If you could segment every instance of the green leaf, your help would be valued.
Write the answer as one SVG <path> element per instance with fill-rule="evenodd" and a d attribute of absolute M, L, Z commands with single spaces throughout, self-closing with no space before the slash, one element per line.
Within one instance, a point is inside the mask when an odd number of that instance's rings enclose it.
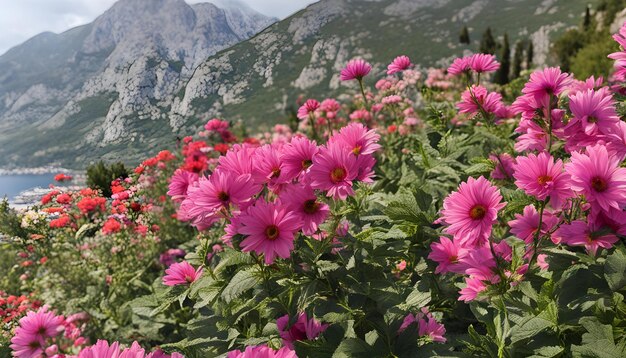
<path fill-rule="evenodd" d="M 546 329 L 554 326 L 553 322 L 547 319 L 538 316 L 536 317 L 531 317 L 525 320 L 511 328 L 511 339 L 512 343 L 515 343 L 525 339 L 527 339 L 539 334 Z"/>
<path fill-rule="evenodd" d="M 356 338 L 349 338 L 342 341 L 335 351 L 332 357 L 335 358 L 343 358 L 371 356 L 376 356 L 372 354 L 373 348 L 364 341 L 360 339 Z"/>
<path fill-rule="evenodd" d="M 626 286 L 626 256 L 622 250 L 622 248 L 617 248 L 613 253 L 607 257 L 604 267 L 604 275 L 612 291 L 617 291 Z"/>
<path fill-rule="evenodd" d="M 249 269 L 242 270 L 236 273 L 229 283 L 224 289 L 221 296 L 228 303 L 242 294 L 248 290 L 256 286 L 260 281 L 258 273 L 254 268 L 247 268 Z"/>

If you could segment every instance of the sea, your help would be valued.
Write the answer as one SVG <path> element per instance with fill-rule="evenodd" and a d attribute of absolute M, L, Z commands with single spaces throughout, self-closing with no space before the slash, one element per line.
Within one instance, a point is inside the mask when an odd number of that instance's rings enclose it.
<path fill-rule="evenodd" d="M 48 174 L 22 174 L 0 175 L 0 199 L 6 197 L 10 201 L 12 201 L 22 193 L 32 192 L 38 188 L 48 188 L 50 184 L 59 184 L 54 181 L 55 174 L 50 173 Z"/>

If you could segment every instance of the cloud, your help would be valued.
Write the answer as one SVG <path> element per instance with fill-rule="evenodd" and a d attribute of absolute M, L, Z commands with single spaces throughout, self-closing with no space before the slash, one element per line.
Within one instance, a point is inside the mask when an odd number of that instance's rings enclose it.
<path fill-rule="evenodd" d="M 91 22 L 114 4 L 116 0 L 0 0 L 0 34 L 0 55 L 8 49 L 23 42 L 37 34 L 47 31 L 59 33 L 74 27 Z M 282 19 L 312 3 L 317 0 L 240 0 L 252 8 L 264 14 Z M 187 0 L 188 3 L 210 2 L 210 0 Z"/>

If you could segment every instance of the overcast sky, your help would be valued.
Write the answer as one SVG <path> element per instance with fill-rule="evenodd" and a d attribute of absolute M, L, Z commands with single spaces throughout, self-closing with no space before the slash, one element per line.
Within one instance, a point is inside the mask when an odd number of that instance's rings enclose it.
<path fill-rule="evenodd" d="M 21 43 L 33 36 L 44 31 L 62 32 L 73 27 L 91 22 L 110 7 L 117 0 L 0 0 L 0 55 L 12 47 Z M 317 0 L 240 0 L 254 9 L 264 14 L 282 19 L 312 3 Z M 185 0 L 189 3 L 210 2 L 210 0 Z"/>

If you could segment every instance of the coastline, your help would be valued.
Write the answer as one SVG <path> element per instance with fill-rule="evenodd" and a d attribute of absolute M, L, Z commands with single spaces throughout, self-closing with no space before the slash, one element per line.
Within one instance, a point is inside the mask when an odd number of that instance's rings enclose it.
<path fill-rule="evenodd" d="M 45 167 L 25 168 L 14 168 L 10 169 L 4 168 L 0 168 L 0 175 L 36 175 L 47 174 L 66 173 L 64 174 L 72 173 L 81 174 L 81 171 L 64 168 L 60 167 L 46 166 Z"/>

